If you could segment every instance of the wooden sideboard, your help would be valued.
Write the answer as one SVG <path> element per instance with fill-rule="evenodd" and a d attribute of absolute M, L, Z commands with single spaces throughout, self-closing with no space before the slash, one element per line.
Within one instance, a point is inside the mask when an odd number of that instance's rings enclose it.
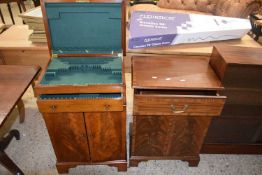
<path fill-rule="evenodd" d="M 221 117 L 214 119 L 211 123 L 202 151 L 202 153 L 221 153 L 226 154 L 230 153 L 237 154 L 262 154 L 262 49 L 254 48 L 232 47 L 227 47 L 219 46 L 214 49 L 210 59 L 211 64 L 221 81 L 225 89 L 219 93 L 227 96 L 227 100 L 221 115 Z"/>
<path fill-rule="evenodd" d="M 200 56 L 184 56 L 154 57 L 134 57 L 132 59 L 132 85 L 134 89 L 133 118 L 131 141 L 130 166 L 137 166 L 140 161 L 159 159 L 175 159 L 188 161 L 189 166 L 197 166 L 200 160 L 199 153 L 212 118 L 220 115 L 225 101 L 226 97 L 218 95 L 218 91 L 223 88 L 217 76 L 209 64 L 208 57 Z"/>

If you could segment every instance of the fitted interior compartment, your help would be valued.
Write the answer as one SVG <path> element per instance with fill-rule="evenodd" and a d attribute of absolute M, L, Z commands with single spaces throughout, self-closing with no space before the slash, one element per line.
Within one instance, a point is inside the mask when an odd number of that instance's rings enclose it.
<path fill-rule="evenodd" d="M 40 99 L 43 100 L 48 100 L 53 99 L 51 100 L 60 99 L 110 99 L 117 99 L 122 98 L 122 94 L 120 93 L 116 93 L 104 94 L 101 93 L 97 94 L 44 94 L 39 96 Z"/>
<path fill-rule="evenodd" d="M 53 86 L 51 85 L 86 85 L 109 84 L 122 84 L 122 58 L 120 57 L 68 57 L 66 58 L 53 58 L 48 67 L 39 85 Z"/>

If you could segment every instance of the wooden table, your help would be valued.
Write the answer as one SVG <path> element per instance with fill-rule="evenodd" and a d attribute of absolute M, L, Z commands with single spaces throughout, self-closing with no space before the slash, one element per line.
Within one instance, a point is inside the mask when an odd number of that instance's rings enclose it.
<path fill-rule="evenodd" d="M 29 30 L 27 25 L 14 25 L 0 35 L 0 56 L 4 61 L 5 64 L 10 65 L 8 64 L 15 65 L 38 65 L 44 70 L 48 63 L 50 59 L 47 44 L 43 43 L 35 44 L 28 40 L 29 35 L 32 33 L 32 30 Z"/>
<path fill-rule="evenodd" d="M 33 80 L 36 76 L 40 69 L 38 66 L 28 66 L 6 65 L 0 65 L 0 127 L 2 127 L 5 121 L 9 115 L 16 105 L 18 105 L 20 117 L 21 121 L 23 121 L 25 116 L 24 105 L 21 99 L 22 96 Z M 14 164 L 14 163 L 8 156 L 4 151 L 14 136 L 18 140 L 20 136 L 18 130 L 11 130 L 7 136 L 0 139 L 0 163 L 4 166 L 14 174 L 20 173 L 20 175 L 24 173 Z"/>

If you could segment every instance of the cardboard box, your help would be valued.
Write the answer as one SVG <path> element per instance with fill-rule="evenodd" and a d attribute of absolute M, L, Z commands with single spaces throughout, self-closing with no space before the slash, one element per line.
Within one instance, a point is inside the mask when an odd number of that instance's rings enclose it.
<path fill-rule="evenodd" d="M 154 12 L 136 11 L 132 13 L 131 18 L 130 28 L 129 45 L 128 43 L 130 49 L 143 48 L 150 47 L 165 46 L 178 44 L 185 43 L 192 43 L 214 41 L 222 40 L 237 39 L 242 37 L 251 29 L 251 25 L 248 19 L 233 18 L 227 17 L 194 14 L 172 13 Z"/>

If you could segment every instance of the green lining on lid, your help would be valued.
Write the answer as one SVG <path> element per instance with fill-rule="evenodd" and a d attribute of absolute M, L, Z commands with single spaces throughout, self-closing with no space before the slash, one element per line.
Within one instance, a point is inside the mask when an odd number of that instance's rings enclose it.
<path fill-rule="evenodd" d="M 53 54 L 64 54 L 93 53 L 109 53 L 116 52 L 120 53 L 122 51 L 121 40 L 121 3 L 45 3 L 46 13 L 47 14 L 49 30 L 51 38 L 51 42 L 52 50 Z"/>

